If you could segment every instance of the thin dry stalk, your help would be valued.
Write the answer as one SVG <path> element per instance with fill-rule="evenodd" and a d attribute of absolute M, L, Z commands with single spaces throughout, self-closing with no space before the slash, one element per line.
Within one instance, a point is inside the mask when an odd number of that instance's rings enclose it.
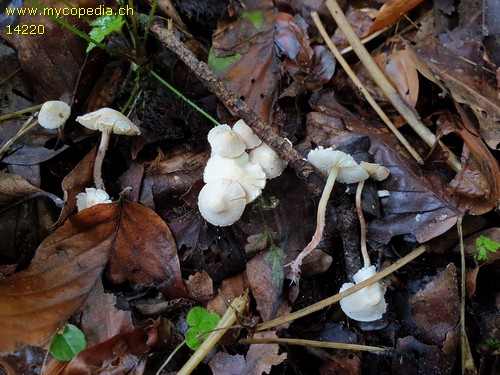
<path fill-rule="evenodd" d="M 312 11 L 311 16 L 314 22 L 325 42 L 339 63 L 340 63 L 344 70 L 357 87 L 363 94 L 368 102 L 386 125 L 393 133 L 401 143 L 414 158 L 418 164 L 424 165 L 423 160 L 417 152 L 409 143 L 406 139 L 391 121 L 382 109 L 376 102 L 366 88 L 358 78 L 356 75 L 328 35 L 317 13 Z"/>

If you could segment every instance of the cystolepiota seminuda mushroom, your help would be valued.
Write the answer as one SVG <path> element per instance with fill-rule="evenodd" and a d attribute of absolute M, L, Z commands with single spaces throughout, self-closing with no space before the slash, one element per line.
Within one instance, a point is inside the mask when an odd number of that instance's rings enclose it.
<path fill-rule="evenodd" d="M 265 143 L 261 143 L 260 145 L 250 150 L 250 162 L 255 163 L 261 166 L 265 174 L 267 179 L 275 178 L 281 175 L 286 167 L 287 163 L 279 157 L 277 153 L 273 150 Z"/>
<path fill-rule="evenodd" d="M 385 289 L 379 281 L 378 281 L 340 300 L 340 306 L 346 315 L 355 320 L 365 322 L 375 321 L 381 318 L 387 309 L 387 305 L 384 297 Z M 357 284 L 377 274 L 376 273 L 375 266 L 361 268 L 353 277 L 356 284 Z M 356 285 L 352 283 L 344 283 L 341 288 L 340 292 L 344 291 Z"/>
<path fill-rule="evenodd" d="M 225 178 L 238 182 L 242 187 L 244 189 L 247 203 L 251 203 L 260 195 L 266 184 L 266 176 L 262 169 L 258 164 L 250 163 L 248 153 L 244 153 L 236 158 L 224 158 L 214 154 L 208 161 L 204 171 L 204 182 L 209 183 L 213 181 Z"/>
<path fill-rule="evenodd" d="M 111 133 L 122 135 L 140 135 L 140 131 L 138 127 L 124 115 L 122 113 L 110 108 L 103 108 L 96 111 L 77 117 L 76 121 L 89 129 L 101 131 L 102 135 L 94 165 L 94 180 L 95 186 L 99 189 L 105 190 L 105 186 L 101 174 L 102 163 L 110 140 Z"/>
<path fill-rule="evenodd" d="M 86 188 L 85 191 L 80 193 L 76 195 L 77 200 L 77 204 L 78 212 L 84 209 L 97 205 L 97 204 L 110 203 L 112 202 L 109 196 L 106 191 L 100 189 L 92 188 Z"/>
<path fill-rule="evenodd" d="M 43 104 L 38 114 L 38 122 L 41 126 L 45 128 L 50 129 L 60 128 L 66 121 L 69 117 L 71 113 L 71 107 L 63 101 L 51 100 L 53 101 L 48 101 Z"/>
<path fill-rule="evenodd" d="M 241 137 L 245 143 L 247 151 L 253 149 L 263 143 L 260 139 L 253 131 L 244 121 L 240 119 L 233 126 L 233 131 Z"/>
<path fill-rule="evenodd" d="M 318 205 L 316 230 L 310 242 L 290 265 L 290 279 L 294 282 L 298 282 L 300 275 L 300 268 L 303 260 L 309 253 L 313 251 L 321 240 L 325 223 L 325 213 L 328 200 L 336 180 L 346 183 L 355 183 L 368 178 L 367 172 L 357 164 L 355 160 L 349 155 L 343 152 L 319 146 L 308 154 L 308 161 L 325 174 L 329 174 Z"/>
<path fill-rule="evenodd" d="M 200 192 L 198 200 L 198 204 L 200 212 L 205 219 L 211 224 L 219 226 L 227 226 L 231 225 L 239 219 L 243 213 L 246 205 L 245 191 L 238 182 L 224 178 L 213 180 L 205 185 Z"/>
<path fill-rule="evenodd" d="M 216 155 L 227 158 L 232 158 L 237 157 L 244 153 L 246 146 L 244 140 L 235 132 L 227 125 L 220 125 L 215 127 L 210 130 L 207 137 L 211 147 L 212 155 Z"/>
<path fill-rule="evenodd" d="M 366 242 L 366 223 L 364 217 L 363 211 L 361 205 L 361 199 L 362 191 L 364 186 L 365 180 L 361 180 L 357 186 L 355 199 L 357 212 L 360 223 L 360 230 L 361 234 L 360 245 L 363 258 L 364 266 L 365 268 L 370 266 L 370 260 L 367 249 Z M 378 164 L 365 162 L 363 160 L 359 165 L 368 173 L 369 177 L 377 181 L 382 181 L 386 179 L 390 173 L 388 169 Z"/>

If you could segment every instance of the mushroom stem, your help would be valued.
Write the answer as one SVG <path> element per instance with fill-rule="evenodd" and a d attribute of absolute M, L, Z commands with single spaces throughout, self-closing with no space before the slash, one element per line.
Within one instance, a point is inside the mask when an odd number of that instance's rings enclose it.
<path fill-rule="evenodd" d="M 368 253 L 367 249 L 366 240 L 366 223 L 364 217 L 363 211 L 361 205 L 361 196 L 364 185 L 365 180 L 361 180 L 358 184 L 356 191 L 355 201 L 356 207 L 357 212 L 360 224 L 360 233 L 361 231 L 360 240 L 360 245 L 364 264 L 364 268 L 370 267 L 371 263 Z"/>
<path fill-rule="evenodd" d="M 333 167 L 330 171 L 318 205 L 316 230 L 310 242 L 290 265 L 290 278 L 292 282 L 296 282 L 299 280 L 300 270 L 303 259 L 313 251 L 322 239 L 325 222 L 326 208 L 332 190 L 334 186 L 337 175 L 339 171 L 339 167 Z"/>
<path fill-rule="evenodd" d="M 103 161 L 110 141 L 111 133 L 107 132 L 103 132 L 101 138 L 97 154 L 95 159 L 94 166 L 93 174 L 94 178 L 94 183 L 97 189 L 100 189 L 105 191 L 105 187 L 104 182 L 102 178 L 102 173 L 101 173 Z"/>

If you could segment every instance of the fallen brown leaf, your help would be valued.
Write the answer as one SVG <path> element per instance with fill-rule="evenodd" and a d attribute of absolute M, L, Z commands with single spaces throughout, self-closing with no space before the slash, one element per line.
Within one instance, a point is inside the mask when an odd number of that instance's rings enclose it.
<path fill-rule="evenodd" d="M 377 17 L 366 34 L 362 37 L 365 37 L 375 32 L 393 24 L 401 17 L 401 15 L 409 11 L 418 5 L 423 1 L 421 0 L 390 0 L 381 7 Z"/>
<path fill-rule="evenodd" d="M 72 217 L 61 227 L 43 241 L 39 247 L 31 264 L 27 269 L 0 281 L 0 352 L 11 352 L 25 345 L 42 345 L 50 339 L 52 335 L 75 311 L 82 303 L 101 274 L 111 252 L 119 213 L 119 204 L 97 205 Z"/>

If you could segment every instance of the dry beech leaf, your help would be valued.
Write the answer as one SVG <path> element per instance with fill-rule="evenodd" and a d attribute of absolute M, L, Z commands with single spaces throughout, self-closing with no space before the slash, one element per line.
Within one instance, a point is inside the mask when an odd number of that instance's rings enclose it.
<path fill-rule="evenodd" d="M 409 11 L 421 3 L 424 0 L 390 0 L 380 8 L 378 15 L 374 22 L 368 31 L 363 37 L 365 37 L 375 32 L 393 24 L 395 22 L 401 17 L 401 15 Z"/>
<path fill-rule="evenodd" d="M 97 205 L 72 217 L 61 227 L 43 241 L 28 268 L 5 279 L 0 282 L 0 352 L 12 352 L 22 346 L 27 345 L 40 346 L 47 342 L 55 331 L 78 309 L 100 276 L 111 252 L 118 220 L 119 204 Z"/>
<path fill-rule="evenodd" d="M 419 83 L 417 70 L 410 59 L 406 50 L 393 51 L 388 58 L 385 67 L 385 72 L 397 90 L 401 97 L 403 99 L 409 104 L 411 108 L 415 108 L 418 99 L 419 89 Z"/>
<path fill-rule="evenodd" d="M 175 241 L 169 228 L 161 218 L 152 210 L 142 205 L 124 200 L 120 214 L 120 222 L 118 227 L 114 246 L 116 250 L 111 254 L 107 274 L 109 279 L 115 283 L 121 283 L 128 280 L 135 284 L 147 287 L 155 287 L 171 298 L 188 297 L 187 291 L 181 276 L 180 267 Z"/>
<path fill-rule="evenodd" d="M 115 203 L 97 205 L 82 211 L 69 219 L 40 245 L 30 266 L 24 270 L 0 281 L 0 352 L 11 352 L 24 345 L 41 345 L 48 341 L 53 333 L 80 307 L 99 277 L 109 259 L 111 263 L 107 271 L 114 282 L 122 282 L 128 279 L 132 282 L 144 286 L 154 286 L 173 298 L 187 295 L 180 273 L 180 268 L 173 239 L 168 227 L 154 212 L 139 204 L 124 201 Z"/>

